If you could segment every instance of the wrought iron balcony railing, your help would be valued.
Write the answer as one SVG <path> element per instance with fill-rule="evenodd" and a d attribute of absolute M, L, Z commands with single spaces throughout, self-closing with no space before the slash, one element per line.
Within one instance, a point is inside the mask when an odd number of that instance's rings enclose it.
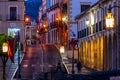
<path fill-rule="evenodd" d="M 9 21 L 20 21 L 21 19 L 20 20 L 20 15 L 6 15 L 6 20 Z"/>
<path fill-rule="evenodd" d="M 63 21 L 59 20 L 61 21 L 55 21 L 50 23 L 50 27 L 53 28 L 61 28 L 65 27 L 65 31 L 67 29 L 67 25 L 65 25 Z"/>
<path fill-rule="evenodd" d="M 49 10 L 53 10 L 60 7 L 59 3 L 55 3 L 57 4 L 52 5 Z"/>

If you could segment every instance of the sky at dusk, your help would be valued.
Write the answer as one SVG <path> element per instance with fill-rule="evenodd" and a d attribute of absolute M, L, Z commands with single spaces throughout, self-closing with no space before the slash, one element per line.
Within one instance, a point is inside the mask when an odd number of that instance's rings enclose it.
<path fill-rule="evenodd" d="M 33 22 L 34 20 L 37 21 L 38 17 L 39 6 L 41 5 L 42 1 L 40 0 L 25 0 L 26 12 L 25 12 L 27 17 L 28 15 L 30 17 Z"/>

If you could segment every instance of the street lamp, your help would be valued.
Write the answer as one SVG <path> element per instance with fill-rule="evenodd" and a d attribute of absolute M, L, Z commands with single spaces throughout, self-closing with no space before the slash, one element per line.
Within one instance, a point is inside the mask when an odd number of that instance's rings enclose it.
<path fill-rule="evenodd" d="M 61 47 L 60 45 L 60 52 L 62 55 L 65 51 L 63 44 Z"/>
<path fill-rule="evenodd" d="M 58 21 L 59 20 L 57 16 L 56 21 Z"/>
<path fill-rule="evenodd" d="M 21 78 L 20 69 L 20 30 L 16 30 L 18 31 L 14 33 L 14 37 L 18 42 L 17 41 L 18 49 L 18 78 Z"/>
<path fill-rule="evenodd" d="M 26 16 L 28 17 L 25 17 L 24 22 L 25 22 L 24 35 L 24 40 L 25 38 L 24 44 L 25 42 L 24 47 L 24 52 L 26 52 L 26 49 L 28 36 L 27 31 L 28 33 L 28 29 L 30 29 L 30 40 L 31 38 L 31 28 L 30 27 L 31 21 L 30 17 Z"/>
<path fill-rule="evenodd" d="M 108 12 L 105 17 L 105 22 L 106 28 L 114 28 L 114 16 L 112 12 L 111 13 L 111 9 L 116 7 L 119 8 L 120 8 L 120 6 L 113 6 L 108 8 Z"/>
<path fill-rule="evenodd" d="M 67 34 L 66 39 L 66 49 L 69 50 L 70 49 L 69 42 L 70 37 L 69 39 L 70 36 L 69 35 L 69 30 L 68 26 L 69 26 L 67 18 L 67 16 L 63 16 L 65 17 L 62 17 L 62 21 L 64 22 L 64 26 L 65 25 L 67 30 L 66 31 L 66 36 Z"/>
<path fill-rule="evenodd" d="M 25 17 L 25 23 L 29 23 L 30 22 L 30 18 L 29 17 Z"/>
<path fill-rule="evenodd" d="M 61 35 L 62 37 L 62 32 L 60 31 L 62 31 L 60 27 L 61 27 L 60 24 L 60 20 L 57 16 L 56 19 L 56 23 L 55 23 L 57 27 L 57 30 L 55 30 L 59 33 L 55 35 L 57 35 L 56 41 L 58 38 L 59 42 L 57 43 L 61 44 L 62 42 Z"/>
<path fill-rule="evenodd" d="M 115 19 L 114 21 L 115 18 L 112 12 L 111 13 L 111 9 L 116 7 L 119 8 L 120 8 L 120 6 L 111 6 L 113 7 L 109 7 L 108 11 L 105 17 L 105 26 L 108 30 L 116 28 L 115 27 Z M 112 47 L 113 45 L 114 44 L 112 40 L 109 41 L 112 41 Z M 118 30 L 116 30 L 116 35 L 118 32 Z M 117 56 L 116 58 L 116 64 L 117 62 Z M 117 67 L 117 64 L 114 65 Z M 118 29 L 117 26 L 116 29 Z M 117 44 L 117 42 L 114 43 Z M 118 37 L 118 36 L 117 35 L 117 37 Z"/>
<path fill-rule="evenodd" d="M 44 23 L 43 27 L 46 28 L 46 25 Z"/>
<path fill-rule="evenodd" d="M 2 46 L 2 51 L 3 53 L 7 53 L 8 51 L 8 43 L 6 42 L 4 42 Z"/>
<path fill-rule="evenodd" d="M 44 26 L 44 32 L 47 32 L 48 30 L 46 25 L 44 23 L 43 28 Z"/>
<path fill-rule="evenodd" d="M 35 31 L 38 33 L 39 33 L 39 30 Z"/>
<path fill-rule="evenodd" d="M 106 28 L 114 28 L 114 17 L 111 11 L 109 11 L 105 17 Z"/>
<path fill-rule="evenodd" d="M 66 17 L 63 17 L 62 20 L 63 21 L 65 22 L 67 19 Z"/>
<path fill-rule="evenodd" d="M 2 52 L 4 53 L 2 57 L 1 57 L 3 65 L 3 80 L 6 80 L 6 76 L 5 78 L 6 74 L 6 65 L 8 58 L 8 57 L 4 55 L 7 54 L 8 50 L 8 43 L 5 41 L 2 46 Z"/>

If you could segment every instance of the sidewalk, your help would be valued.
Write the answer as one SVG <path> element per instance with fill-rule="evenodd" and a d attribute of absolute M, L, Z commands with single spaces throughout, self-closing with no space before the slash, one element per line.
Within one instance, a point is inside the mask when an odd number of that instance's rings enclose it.
<path fill-rule="evenodd" d="M 62 57 L 63 63 L 65 66 L 68 72 L 68 74 L 71 74 L 72 70 L 72 59 L 67 58 L 67 55 L 65 53 L 61 55 Z M 80 71 L 79 73 L 76 66 L 77 64 L 78 63 L 74 62 L 74 68 L 75 74 L 88 74 L 94 70 L 87 69 L 87 68 L 83 66 L 81 69 L 81 73 Z M 71 54 L 73 53 L 68 53 Z"/>
<path fill-rule="evenodd" d="M 11 60 L 9 58 L 6 64 L 6 80 L 13 80 L 13 78 L 15 74 L 16 70 L 17 72 L 18 64 L 18 52 L 16 52 L 14 56 L 14 63 L 11 63 Z M 0 59 L 0 73 L 1 77 L 0 75 L 0 80 L 4 80 L 2 78 L 3 73 L 3 69 L 2 62 Z M 20 63 L 22 59 L 24 55 L 23 56 L 21 52 L 20 55 L 21 53 L 20 58 Z"/>
<path fill-rule="evenodd" d="M 72 72 L 72 57 L 73 51 L 72 50 L 68 50 L 67 52 L 66 50 L 64 54 L 61 54 L 62 59 L 63 63 L 65 66 L 68 72 L 68 74 L 71 74 Z M 83 66 L 81 69 L 81 72 L 78 73 L 77 66 L 76 68 L 77 63 L 75 61 L 74 64 L 74 70 L 75 74 L 88 74 L 91 72 L 92 72 L 94 71 Z M 77 51 L 74 51 L 74 59 L 77 59 Z M 59 49 L 59 46 L 58 45 L 54 45 L 58 48 L 56 49 Z"/>

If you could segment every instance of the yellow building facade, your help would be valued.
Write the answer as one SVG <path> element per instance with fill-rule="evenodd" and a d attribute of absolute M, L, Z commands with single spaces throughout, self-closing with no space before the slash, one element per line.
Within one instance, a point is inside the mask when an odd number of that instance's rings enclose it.
<path fill-rule="evenodd" d="M 80 61 L 81 61 L 83 65 L 89 68 L 100 71 L 104 70 L 108 70 L 119 69 L 120 67 L 120 53 L 119 51 L 120 49 L 119 44 L 120 46 L 119 39 L 119 24 L 117 20 L 119 19 L 119 9 L 113 7 L 112 12 L 115 16 L 115 24 L 114 28 L 110 29 L 107 29 L 105 25 L 105 22 L 104 17 L 106 14 L 108 10 L 109 6 L 111 6 L 118 5 L 119 1 L 120 0 L 114 0 L 108 1 L 103 0 L 99 1 L 94 5 L 89 8 L 91 9 L 89 9 L 83 13 L 80 14 L 75 17 L 75 18 L 78 23 L 78 39 L 80 43 L 80 45 L 79 49 L 80 53 L 79 58 L 80 56 Z"/>

